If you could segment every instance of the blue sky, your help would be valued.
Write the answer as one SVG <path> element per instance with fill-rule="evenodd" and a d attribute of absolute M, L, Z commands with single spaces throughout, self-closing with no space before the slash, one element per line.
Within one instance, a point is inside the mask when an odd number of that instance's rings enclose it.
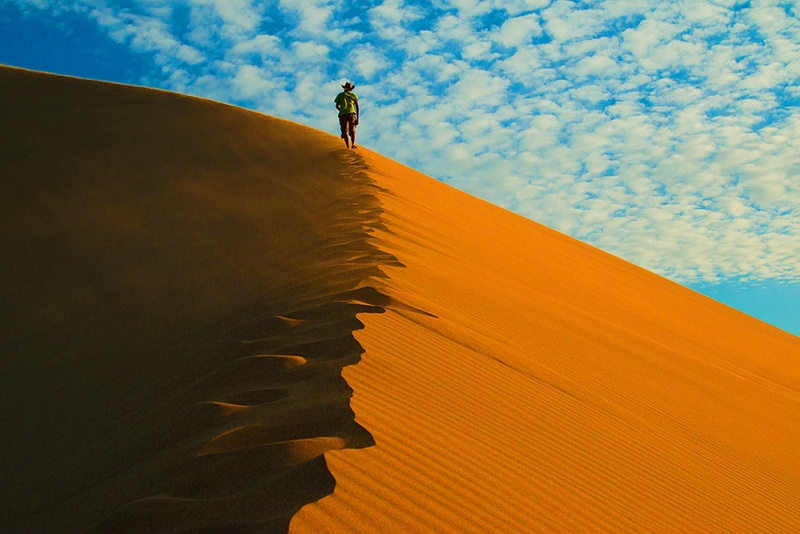
<path fill-rule="evenodd" d="M 772 0 L 683 0 L 674 2 L 529 0 L 340 1 L 335 0 L 0 0 L 0 63 L 53 72 L 162 88 L 229 102 L 337 133 L 332 100 L 344 80 L 352 80 L 362 101 L 363 117 L 360 142 L 438 179 L 587 242 L 800 335 L 800 8 L 797 3 Z"/>

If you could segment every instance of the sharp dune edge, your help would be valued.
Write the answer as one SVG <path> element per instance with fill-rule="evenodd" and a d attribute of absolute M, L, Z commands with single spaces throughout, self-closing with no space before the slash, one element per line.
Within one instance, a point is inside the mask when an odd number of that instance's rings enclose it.
<path fill-rule="evenodd" d="M 797 532 L 800 527 L 800 339 L 547 228 L 464 194 L 365 149 L 347 152 L 335 136 L 230 106 L 159 91 L 0 68 L 0 191 L 3 257 L 0 341 L 2 372 L 0 531 L 7 532 L 538 532 Z"/>

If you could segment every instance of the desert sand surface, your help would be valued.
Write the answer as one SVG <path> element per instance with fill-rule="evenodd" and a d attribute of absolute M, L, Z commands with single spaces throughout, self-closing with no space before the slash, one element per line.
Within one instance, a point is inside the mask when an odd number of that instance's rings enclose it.
<path fill-rule="evenodd" d="M 363 148 L 352 152 L 334 135 L 224 104 L 155 90 L 0 68 L 0 237 L 4 258 L 0 272 L 1 452 L 0 532 L 800 532 L 800 339 L 555 231 L 488 204 Z"/>

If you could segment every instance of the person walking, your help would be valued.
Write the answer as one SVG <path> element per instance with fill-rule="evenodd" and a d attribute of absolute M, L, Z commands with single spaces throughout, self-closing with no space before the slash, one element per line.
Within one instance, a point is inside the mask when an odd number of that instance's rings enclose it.
<path fill-rule="evenodd" d="M 347 148 L 356 148 L 356 127 L 359 123 L 360 117 L 360 109 L 357 95 L 352 91 L 355 87 L 352 83 L 348 81 L 341 87 L 345 90 L 338 94 L 335 99 L 336 108 L 339 112 L 338 116 L 341 130 L 341 137 L 343 138 Z"/>

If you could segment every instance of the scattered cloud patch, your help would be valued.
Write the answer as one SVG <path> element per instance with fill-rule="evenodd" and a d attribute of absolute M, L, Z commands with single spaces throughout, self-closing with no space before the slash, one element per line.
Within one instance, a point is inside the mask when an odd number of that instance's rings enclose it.
<path fill-rule="evenodd" d="M 333 0 L 130 0 L 124 3 L 108 0 L 12 0 L 27 12 L 76 13 L 96 22 L 110 38 L 151 59 L 153 70 L 142 83 L 226 101 L 336 132 L 337 125 L 331 101 L 343 81 L 352 79 L 362 100 L 363 117 L 360 136 L 364 144 L 460 188 L 684 283 L 729 279 L 800 281 L 800 34 L 799 13 L 788 4 L 769 0 L 701 0 L 651 3 L 634 0 L 609 0 L 599 3 L 558 0 L 437 0 L 427 3 L 408 0 L 369 0 L 360 4 Z"/>

